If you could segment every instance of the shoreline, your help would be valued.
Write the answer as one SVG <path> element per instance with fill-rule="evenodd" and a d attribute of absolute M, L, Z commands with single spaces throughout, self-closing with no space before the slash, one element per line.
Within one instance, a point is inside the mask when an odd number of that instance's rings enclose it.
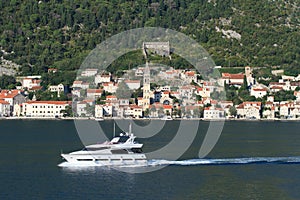
<path fill-rule="evenodd" d="M 164 120 L 160 118 L 139 118 L 135 119 L 131 118 L 117 118 L 119 117 L 105 118 L 99 120 L 93 117 L 63 117 L 59 118 L 51 117 L 0 117 L 0 120 L 58 120 L 58 121 L 62 120 L 66 121 L 77 120 L 87 120 L 100 121 L 119 120 L 127 120 L 146 121 L 156 120 L 165 121 L 214 121 L 241 121 L 247 121 L 251 122 L 268 121 L 272 122 L 273 121 L 299 121 L 300 123 L 300 118 L 286 119 L 280 119 L 276 118 L 270 119 L 213 119 L 193 118 L 186 119 L 182 118 L 177 118 L 170 120 Z"/>

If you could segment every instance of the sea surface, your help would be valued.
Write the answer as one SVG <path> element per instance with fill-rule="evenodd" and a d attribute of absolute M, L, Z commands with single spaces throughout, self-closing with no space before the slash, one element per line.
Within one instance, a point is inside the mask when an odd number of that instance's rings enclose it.
<path fill-rule="evenodd" d="M 169 160 L 161 158 L 149 160 L 147 168 L 158 166 L 165 166 L 162 169 L 147 173 L 126 173 L 111 167 L 59 167 L 58 165 L 64 162 L 60 156 L 60 152 L 69 152 L 84 148 L 78 135 L 73 121 L 51 120 L 0 120 L 0 146 L 1 150 L 0 163 L 0 199 L 117 199 L 141 199 L 145 200 L 162 199 L 182 200 L 189 199 L 300 199 L 300 122 L 274 121 L 234 121 L 226 122 L 221 135 L 215 147 L 205 158 L 198 158 L 198 153 L 207 129 L 209 122 L 201 121 L 197 135 L 187 151 L 177 160 Z M 174 137 L 174 127 L 178 127 L 179 121 L 167 121 L 160 133 L 152 137 L 136 139 L 144 144 L 144 150 L 149 152 L 167 145 Z M 112 137 L 113 121 L 98 122 L 108 133 L 108 137 Z M 143 126 L 143 122 L 139 121 L 137 124 Z"/>

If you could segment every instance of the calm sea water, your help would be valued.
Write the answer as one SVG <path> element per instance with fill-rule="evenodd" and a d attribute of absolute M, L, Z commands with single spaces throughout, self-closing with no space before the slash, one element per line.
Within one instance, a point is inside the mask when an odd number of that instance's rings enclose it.
<path fill-rule="evenodd" d="M 201 122 L 198 134 L 189 150 L 180 158 L 181 162 L 169 162 L 169 166 L 157 171 L 141 174 L 124 173 L 112 168 L 91 167 L 83 168 L 63 168 L 56 166 L 62 162 L 60 155 L 61 150 L 68 152 L 82 148 L 82 145 L 72 121 L 45 121 L 15 120 L 0 120 L 0 146 L 1 150 L 0 163 L 0 199 L 145 199 L 229 199 L 300 199 L 300 193 L 299 189 L 300 183 L 300 122 L 226 122 L 220 139 L 213 150 L 204 161 L 197 159 L 197 154 L 201 144 L 208 122 Z M 172 134 L 168 131 L 177 125 L 178 121 L 168 121 L 166 125 L 166 131 L 149 139 L 142 139 L 146 150 L 158 148 L 164 145 L 161 141 L 167 142 L 172 140 Z M 112 132 L 112 121 L 101 122 L 103 126 Z"/>

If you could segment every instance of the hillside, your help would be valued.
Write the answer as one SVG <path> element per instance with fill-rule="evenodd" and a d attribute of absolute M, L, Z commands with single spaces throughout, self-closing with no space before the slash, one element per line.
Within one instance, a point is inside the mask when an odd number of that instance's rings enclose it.
<path fill-rule="evenodd" d="M 84 0 L 43 0 L 39 1 L 35 0 L 22 1 L 18 0 L 0 1 L 0 38 L 1 56 L 20 65 L 19 73 L 23 75 L 41 74 L 51 67 L 58 68 L 63 74 L 67 74 L 70 79 L 75 76 L 74 70 L 78 69 L 85 56 L 98 44 L 113 35 L 134 28 L 148 26 L 158 26 L 173 29 L 184 33 L 195 39 L 211 53 L 217 65 L 228 66 L 232 67 L 249 65 L 259 67 L 270 66 L 295 67 L 299 66 L 300 38 L 299 28 L 300 24 L 300 4 L 298 0 L 264 0 L 260 1 L 246 0 L 224 0 L 220 1 L 214 0 L 167 0 L 163 1 L 145 0 L 132 1 L 118 0 L 107 1 L 101 0 L 90 1 Z"/>

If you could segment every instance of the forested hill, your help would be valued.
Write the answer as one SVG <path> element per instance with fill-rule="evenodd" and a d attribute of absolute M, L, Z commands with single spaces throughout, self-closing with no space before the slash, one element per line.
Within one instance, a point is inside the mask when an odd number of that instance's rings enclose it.
<path fill-rule="evenodd" d="M 213 56 L 217 65 L 229 66 L 299 66 L 300 38 L 299 26 L 300 22 L 299 13 L 299 0 L 208 0 L 136 0 L 132 1 L 118 0 L 107 1 L 99 0 L 55 0 L 12 0 L 0 2 L 0 38 L 1 56 L 16 63 L 21 65 L 21 74 L 25 75 L 42 73 L 49 67 L 55 67 L 65 71 L 71 71 L 78 68 L 83 59 L 96 45 L 113 35 L 129 29 L 146 26 L 170 28 L 184 33 L 192 37 L 207 49 Z"/>

